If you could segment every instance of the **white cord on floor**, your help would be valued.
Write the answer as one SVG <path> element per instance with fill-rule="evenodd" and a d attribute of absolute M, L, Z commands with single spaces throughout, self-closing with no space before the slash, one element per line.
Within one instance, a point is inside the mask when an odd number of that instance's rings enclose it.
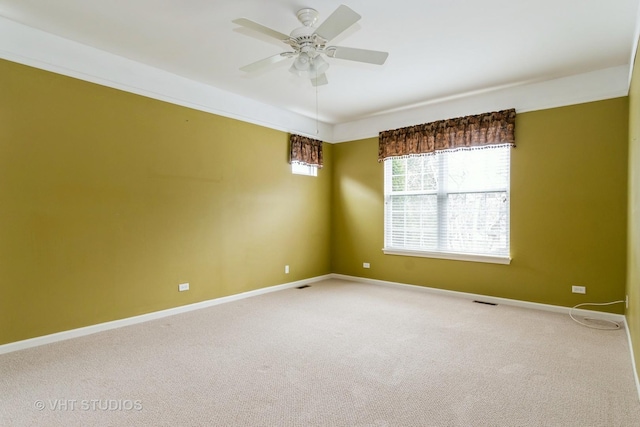
<path fill-rule="evenodd" d="M 611 320 L 605 319 L 597 319 L 586 317 L 583 319 L 587 321 L 592 321 L 596 320 L 598 321 L 610 323 L 614 327 L 600 327 L 588 324 L 580 321 L 576 319 L 573 315 L 573 310 L 579 307 L 584 306 L 603 306 L 616 304 L 621 303 L 625 303 L 625 301 L 620 300 L 618 301 L 603 303 L 585 303 L 579 304 L 575 306 L 570 309 L 569 316 L 577 323 L 590 328 L 602 330 L 617 330 L 621 328 L 621 325 L 617 322 Z"/>

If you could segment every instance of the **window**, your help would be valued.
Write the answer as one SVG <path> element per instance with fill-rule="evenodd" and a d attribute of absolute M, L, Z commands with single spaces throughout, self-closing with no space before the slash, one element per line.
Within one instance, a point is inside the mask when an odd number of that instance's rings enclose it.
<path fill-rule="evenodd" d="M 510 146 L 481 149 L 437 152 L 431 155 L 386 159 L 384 163 L 385 173 L 385 254 L 424 256 L 439 258 L 502 263 L 509 264 L 509 216 Z"/>
<path fill-rule="evenodd" d="M 310 165 L 298 163 L 293 163 L 291 164 L 292 168 L 292 173 L 295 174 L 313 176 L 317 176 L 317 173 L 318 167 L 314 165 Z"/>

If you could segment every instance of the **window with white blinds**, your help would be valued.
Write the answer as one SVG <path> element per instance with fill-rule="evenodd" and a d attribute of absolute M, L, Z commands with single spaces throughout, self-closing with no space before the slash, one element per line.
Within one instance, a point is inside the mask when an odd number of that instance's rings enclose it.
<path fill-rule="evenodd" d="M 438 152 L 431 155 L 402 158 L 390 158 L 384 161 L 385 175 L 385 254 L 412 255 L 451 259 L 504 263 L 509 263 L 510 161 L 510 146 L 482 149 Z"/>

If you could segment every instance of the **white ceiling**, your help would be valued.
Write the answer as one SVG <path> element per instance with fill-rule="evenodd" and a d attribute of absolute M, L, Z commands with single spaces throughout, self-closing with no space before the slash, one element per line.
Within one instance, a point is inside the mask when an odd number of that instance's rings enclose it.
<path fill-rule="evenodd" d="M 319 11 L 320 24 L 342 3 L 362 15 L 362 19 L 329 44 L 390 52 L 386 65 L 379 66 L 329 58 L 328 85 L 318 88 L 318 119 L 327 124 L 337 126 L 369 119 L 412 107 L 436 104 L 442 100 L 509 87 L 515 87 L 622 66 L 629 66 L 635 43 L 639 0 L 397 0 L 392 2 L 375 0 L 0 0 L 0 17 L 165 71 L 270 106 L 310 118 L 316 119 L 316 93 L 309 81 L 288 73 L 289 59 L 252 75 L 241 72 L 239 67 L 288 49 L 285 44 L 232 24 L 233 19 L 245 17 L 284 33 L 300 26 L 295 11 L 308 6 Z"/>

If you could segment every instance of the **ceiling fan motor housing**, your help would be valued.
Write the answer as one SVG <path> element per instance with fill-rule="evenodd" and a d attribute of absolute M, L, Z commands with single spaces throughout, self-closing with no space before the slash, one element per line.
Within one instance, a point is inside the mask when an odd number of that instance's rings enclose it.
<path fill-rule="evenodd" d="M 326 46 L 327 41 L 315 34 L 315 28 L 311 27 L 303 26 L 292 31 L 290 35 L 292 40 L 289 44 L 298 52 L 307 53 L 313 55 L 316 53 L 320 53 Z"/>

